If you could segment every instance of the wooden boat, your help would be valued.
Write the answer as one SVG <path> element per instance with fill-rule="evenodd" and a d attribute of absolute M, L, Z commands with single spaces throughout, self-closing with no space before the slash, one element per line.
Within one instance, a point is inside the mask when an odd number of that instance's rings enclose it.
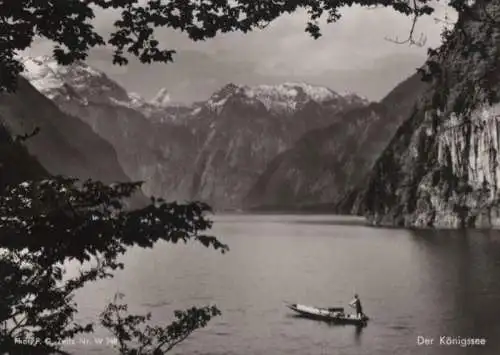
<path fill-rule="evenodd" d="M 287 304 L 286 306 L 292 310 L 298 313 L 304 317 L 325 321 L 338 324 L 350 324 L 355 325 L 362 326 L 366 325 L 369 318 L 365 315 L 359 317 L 354 314 L 346 314 L 343 307 L 323 308 L 298 304 Z"/>

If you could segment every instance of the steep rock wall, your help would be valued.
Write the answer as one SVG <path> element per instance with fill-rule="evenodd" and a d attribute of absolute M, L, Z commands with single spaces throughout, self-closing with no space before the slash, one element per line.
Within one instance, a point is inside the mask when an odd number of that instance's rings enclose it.
<path fill-rule="evenodd" d="M 379 225 L 392 225 L 412 227 L 438 227 L 447 228 L 500 226 L 500 221 L 498 217 L 499 159 L 498 155 L 499 141 L 498 129 L 500 57 L 500 28 L 489 19 L 500 20 L 499 1 L 479 2 L 472 8 L 472 16 L 461 16 L 456 27 L 440 50 L 431 59 L 442 69 L 434 75 L 433 87 L 416 108 L 410 118 L 401 126 L 392 142 L 376 163 L 366 188 L 362 194 L 362 202 L 358 212 L 364 213 L 371 223 Z"/>

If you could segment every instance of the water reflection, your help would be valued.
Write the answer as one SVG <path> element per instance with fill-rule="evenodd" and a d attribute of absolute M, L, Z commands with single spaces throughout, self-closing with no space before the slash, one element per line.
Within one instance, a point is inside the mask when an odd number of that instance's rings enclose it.
<path fill-rule="evenodd" d="M 363 332 L 364 326 L 355 326 L 354 335 L 355 344 L 358 345 L 362 344 L 361 343 L 361 336 Z"/>
<path fill-rule="evenodd" d="M 417 259 L 424 261 L 421 265 L 423 273 L 428 273 L 432 275 L 432 287 L 427 288 L 436 290 L 434 301 L 444 314 L 438 328 L 441 335 L 468 337 L 485 337 L 490 345 L 486 348 L 474 348 L 474 354 L 478 354 L 492 347 L 498 348 L 500 344 L 496 338 L 500 332 L 500 326 L 496 312 L 500 298 L 500 231 L 472 231 L 468 230 L 458 231 L 444 231 L 422 230 L 412 232 L 413 240 L 422 253 L 422 257 Z M 449 354 L 453 353 L 451 348 Z"/>

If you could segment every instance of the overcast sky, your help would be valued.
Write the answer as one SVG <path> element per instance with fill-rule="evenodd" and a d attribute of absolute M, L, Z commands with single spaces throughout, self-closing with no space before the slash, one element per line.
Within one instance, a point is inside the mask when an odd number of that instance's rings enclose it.
<path fill-rule="evenodd" d="M 111 52 L 103 48 L 93 52 L 87 62 L 103 70 L 127 88 L 149 98 L 164 86 L 170 91 L 174 100 L 189 101 L 204 99 L 227 82 L 252 85 L 262 83 L 271 84 L 286 81 L 304 81 L 327 86 L 338 91 L 353 91 L 377 101 L 399 82 L 413 73 L 424 62 L 428 46 L 435 47 L 439 44 L 442 24 L 436 22 L 433 17 L 444 18 L 445 8 L 440 6 L 435 15 L 419 20 L 416 32 L 417 36 L 422 32 L 427 38 L 426 46 L 422 47 L 391 43 L 387 38 L 407 38 L 411 24 L 411 19 L 387 9 L 364 9 L 356 7 L 346 8 L 339 22 L 323 26 L 322 30 L 323 36 L 316 40 L 312 39 L 304 30 L 307 18 L 305 12 L 281 17 L 265 29 L 246 34 L 231 33 L 203 42 L 192 42 L 182 34 L 166 29 L 159 30 L 157 36 L 160 42 L 178 51 L 173 64 L 143 65 L 133 61 L 127 68 L 110 65 Z M 109 33 L 112 29 L 113 17 L 107 13 L 97 15 L 96 25 L 99 30 Z M 34 46 L 30 54 L 35 55 L 50 53 L 50 45 L 42 41 Z"/>

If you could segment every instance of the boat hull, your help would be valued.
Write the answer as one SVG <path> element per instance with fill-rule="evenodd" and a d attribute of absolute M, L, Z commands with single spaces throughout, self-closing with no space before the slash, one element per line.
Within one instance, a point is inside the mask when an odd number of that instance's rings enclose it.
<path fill-rule="evenodd" d="M 292 310 L 299 314 L 300 316 L 312 319 L 324 321 L 331 323 L 338 324 L 348 324 L 360 326 L 365 326 L 369 318 L 364 315 L 361 318 L 356 315 L 352 314 L 346 314 L 343 312 L 343 308 L 339 307 L 333 308 L 322 308 L 297 304 L 288 304 L 287 307 Z"/>

